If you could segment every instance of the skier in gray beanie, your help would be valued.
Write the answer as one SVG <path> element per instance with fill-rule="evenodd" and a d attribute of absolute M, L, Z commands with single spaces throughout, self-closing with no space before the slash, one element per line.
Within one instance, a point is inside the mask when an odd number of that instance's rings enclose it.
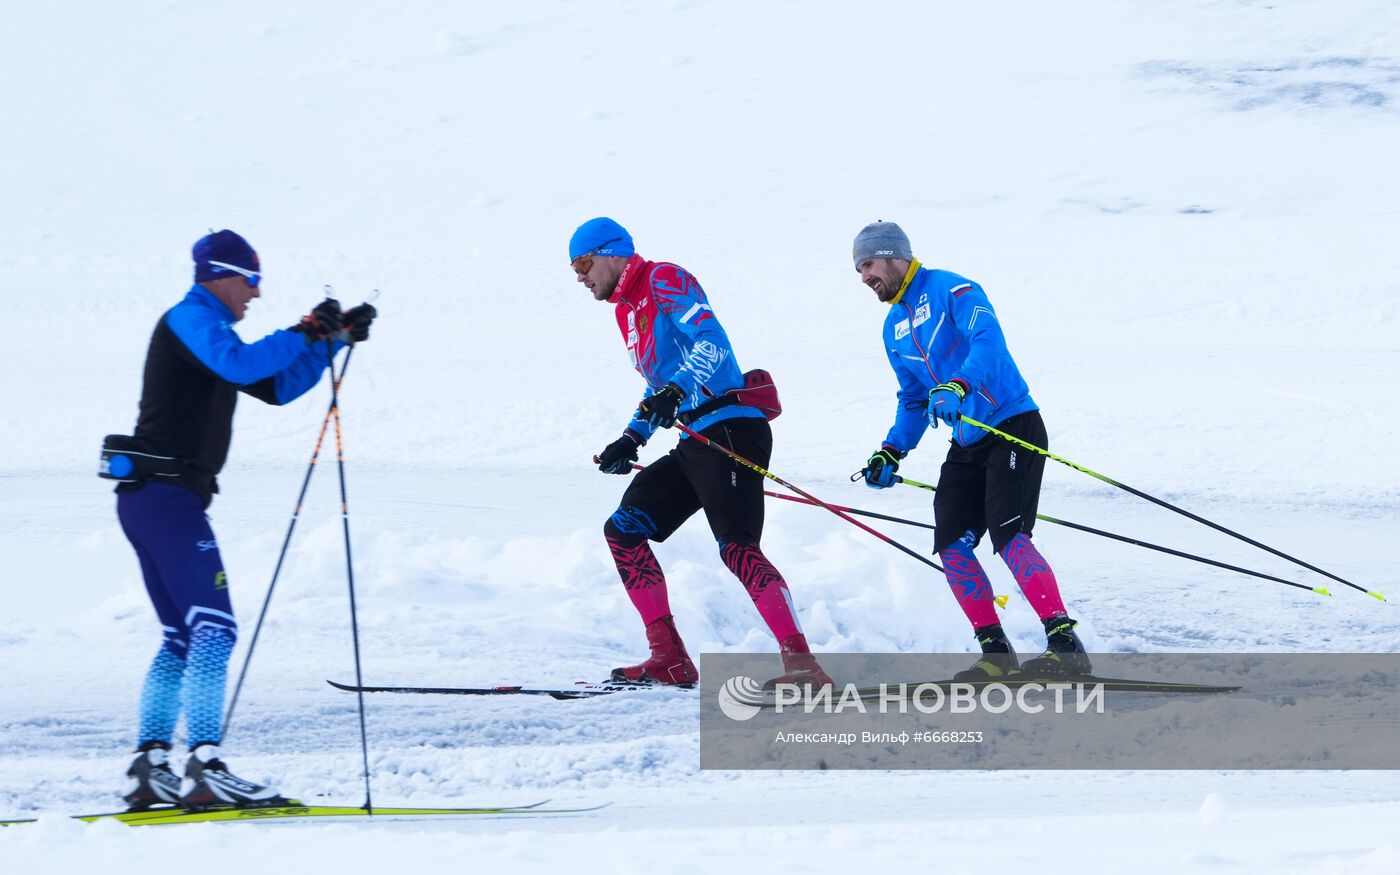
<path fill-rule="evenodd" d="M 946 577 L 983 653 L 976 665 L 954 676 L 957 681 L 994 681 L 1019 670 L 1026 678 L 1089 674 L 1093 667 L 1068 612 L 1053 569 L 1031 540 L 1046 456 L 1022 451 L 1017 443 L 990 434 L 983 422 L 1024 444 L 1048 448 L 1047 428 L 1010 351 L 999 317 L 981 285 L 951 271 L 926 268 L 913 258 L 909 240 L 897 223 L 878 221 L 863 228 L 854 239 L 853 256 L 862 283 L 888 308 L 881 342 L 899 383 L 893 426 L 861 472 L 867 485 L 880 490 L 897 484 L 899 463 L 915 450 L 928 429 L 947 424 L 954 433 L 940 473 L 934 505 L 934 551 L 942 561 Z M 1001 557 L 1045 627 L 1046 651 L 1022 664 L 999 620 L 990 579 L 973 550 L 989 534 L 993 552 Z"/>
<path fill-rule="evenodd" d="M 853 247 L 853 260 L 857 270 L 863 261 L 879 258 L 891 258 L 912 261 L 913 257 L 909 239 L 899 225 L 893 222 L 876 221 L 864 227 L 856 236 Z"/>

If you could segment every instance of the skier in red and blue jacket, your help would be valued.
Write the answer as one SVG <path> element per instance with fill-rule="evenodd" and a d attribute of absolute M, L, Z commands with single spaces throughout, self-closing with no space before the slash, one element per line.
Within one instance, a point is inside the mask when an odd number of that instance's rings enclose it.
<path fill-rule="evenodd" d="M 739 403 L 731 393 L 745 382 L 727 336 L 697 279 L 676 264 L 647 261 L 635 252 L 631 235 L 611 218 L 595 218 L 579 226 L 569 242 L 569 256 L 577 279 L 597 301 L 613 303 L 618 326 L 635 368 L 647 384 L 642 401 L 621 436 L 598 454 L 599 470 L 610 474 L 630 474 L 639 449 L 660 429 L 680 423 L 761 466 L 768 466 L 773 440 L 765 411 Z M 704 511 L 726 567 L 740 580 L 778 642 L 786 673 L 773 682 L 817 686 L 831 683 L 808 648 L 787 583 L 759 547 L 764 522 L 763 477 L 717 451 L 683 435 L 676 448 L 635 476 L 603 531 L 625 587 L 644 624 L 651 653 L 642 663 L 613 670 L 613 680 L 674 685 L 695 683 L 699 676 L 675 627 L 668 601 L 666 581 L 648 541 L 663 542 L 699 509 Z"/>
<path fill-rule="evenodd" d="M 988 680 L 1013 671 L 1086 674 L 1092 667 L 1065 608 L 1054 573 L 1031 539 L 1046 459 L 961 420 L 964 414 L 1041 448 L 1047 448 L 1047 432 L 1037 406 L 1008 349 L 998 317 L 980 285 L 950 271 L 926 269 L 915 259 L 907 236 L 895 222 L 876 222 L 863 228 L 854 240 L 853 260 L 862 280 L 890 310 L 883 325 L 885 350 L 899 383 L 895 421 L 880 449 L 871 455 L 862 473 L 870 488 L 894 486 L 900 461 L 916 448 L 926 430 L 942 423 L 952 428 L 951 444 L 940 473 L 935 502 L 935 551 L 944 564 L 946 578 L 983 651 L 983 659 L 956 677 L 960 680 Z M 1021 666 L 997 618 L 990 582 L 973 549 L 989 531 L 994 552 L 1001 556 L 1045 626 L 1048 649 Z"/>

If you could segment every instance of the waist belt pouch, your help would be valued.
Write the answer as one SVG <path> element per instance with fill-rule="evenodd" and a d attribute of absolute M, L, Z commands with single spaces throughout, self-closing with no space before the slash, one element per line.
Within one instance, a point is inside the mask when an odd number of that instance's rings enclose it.
<path fill-rule="evenodd" d="M 772 376 L 766 370 L 755 369 L 742 374 L 743 384 L 707 401 L 679 417 L 680 421 L 687 426 L 699 419 L 726 406 L 737 405 L 750 407 L 760 410 L 770 422 L 782 413 L 782 408 Z"/>
<path fill-rule="evenodd" d="M 155 453 L 143 442 L 131 436 L 119 435 L 109 435 L 104 438 L 100 460 L 98 477 L 121 482 L 139 482 L 159 477 L 178 477 L 189 473 L 190 466 L 178 458 Z"/>
<path fill-rule="evenodd" d="M 769 421 L 777 418 L 783 412 L 775 383 L 770 373 L 762 369 L 754 369 L 743 374 L 743 386 L 726 393 L 736 399 L 735 403 L 761 410 Z"/>

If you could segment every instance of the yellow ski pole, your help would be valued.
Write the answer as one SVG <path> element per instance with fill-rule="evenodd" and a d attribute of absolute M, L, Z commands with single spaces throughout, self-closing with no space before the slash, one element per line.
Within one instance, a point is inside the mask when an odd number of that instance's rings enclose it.
<path fill-rule="evenodd" d="M 1325 595 L 1332 595 L 1325 587 L 1312 587 L 1299 583 L 1171 548 L 1158 545 L 1043 514 L 1037 514 L 1035 519 L 1076 530 L 1197 562 Z M 896 475 L 896 481 L 911 486 L 936 492 L 938 487 Z"/>
<path fill-rule="evenodd" d="M 1386 601 L 1380 590 L 1369 590 L 1320 568 L 1200 516 L 1085 467 L 990 426 L 962 415 L 961 421 L 1060 463 L 1216 530 L 1369 595 L 1381 601 Z"/>

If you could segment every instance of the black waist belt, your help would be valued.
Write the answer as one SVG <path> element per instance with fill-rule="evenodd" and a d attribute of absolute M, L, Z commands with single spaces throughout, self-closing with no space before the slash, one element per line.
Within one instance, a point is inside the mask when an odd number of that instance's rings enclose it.
<path fill-rule="evenodd" d="M 740 403 L 738 397 L 731 394 L 725 394 L 709 400 L 693 409 L 679 414 L 677 418 L 680 423 L 688 427 L 698 420 L 722 408 Z"/>
<path fill-rule="evenodd" d="M 159 453 L 143 441 L 124 435 L 109 435 L 104 439 L 98 472 L 100 477 L 125 483 L 137 483 L 155 479 L 181 480 L 204 487 L 211 492 L 215 476 L 180 458 Z"/>

